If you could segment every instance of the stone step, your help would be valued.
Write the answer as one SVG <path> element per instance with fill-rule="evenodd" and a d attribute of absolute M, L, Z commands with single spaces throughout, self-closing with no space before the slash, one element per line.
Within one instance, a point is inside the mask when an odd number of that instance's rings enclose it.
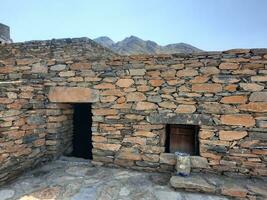
<path fill-rule="evenodd" d="M 237 177 L 228 177 L 219 175 L 211 174 L 197 173 L 199 174 L 189 174 L 191 175 L 186 177 L 180 176 L 175 176 L 175 175 L 171 177 L 170 182 L 171 186 L 176 189 L 183 189 L 187 191 L 191 191 L 207 193 L 222 195 L 230 197 L 239 199 L 243 198 L 250 199 L 267 199 L 267 180 L 265 179 Z"/>

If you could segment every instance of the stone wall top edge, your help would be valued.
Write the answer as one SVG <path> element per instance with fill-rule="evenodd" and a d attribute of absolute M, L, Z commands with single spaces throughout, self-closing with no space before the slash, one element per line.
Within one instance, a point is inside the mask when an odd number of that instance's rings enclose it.
<path fill-rule="evenodd" d="M 267 54 L 267 48 L 263 48 L 243 49 L 233 49 L 222 51 L 204 51 L 193 53 L 186 53 L 164 54 L 149 54 L 127 55 L 120 55 L 113 52 L 111 50 L 104 47 L 98 44 L 94 41 L 87 37 L 81 37 L 79 38 L 63 38 L 59 39 L 43 40 L 36 40 L 21 42 L 7 44 L 0 44 L 0 49 L 7 48 L 7 49 L 24 47 L 24 49 L 28 47 L 37 46 L 43 47 L 50 46 L 57 46 L 59 47 L 67 45 L 72 45 L 79 46 L 79 44 L 84 44 L 88 43 L 89 44 L 93 47 L 100 48 L 113 53 L 112 57 L 116 59 L 116 57 L 119 59 L 127 58 L 129 59 L 142 58 L 140 57 L 147 58 L 160 58 L 164 57 L 169 58 L 191 58 L 199 56 L 213 56 L 225 54 L 239 55 L 246 54 L 260 55 Z"/>

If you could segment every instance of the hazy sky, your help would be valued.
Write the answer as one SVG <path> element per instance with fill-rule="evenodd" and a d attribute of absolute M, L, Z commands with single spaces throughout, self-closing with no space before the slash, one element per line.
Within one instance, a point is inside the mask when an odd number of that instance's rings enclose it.
<path fill-rule="evenodd" d="M 152 40 L 162 45 L 173 43 L 183 42 L 188 43 L 205 50 L 224 50 L 234 48 L 244 48 L 267 47 L 267 0 L 93 0 L 1 0 L 0 22 L 11 26 L 11 36 L 15 42 L 31 40 L 40 40 L 56 38 L 83 37 L 93 38 L 105 35 L 116 41 L 120 40 L 130 35 L 134 35 L 146 40 Z"/>

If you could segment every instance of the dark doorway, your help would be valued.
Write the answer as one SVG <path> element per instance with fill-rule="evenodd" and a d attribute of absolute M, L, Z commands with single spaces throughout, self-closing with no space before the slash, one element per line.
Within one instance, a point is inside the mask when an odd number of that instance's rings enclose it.
<path fill-rule="evenodd" d="M 166 128 L 167 137 L 166 138 L 166 143 L 165 148 L 166 146 L 166 152 L 171 153 L 173 153 L 177 151 L 180 152 L 187 153 L 191 155 L 198 155 L 199 153 L 199 149 L 198 134 L 199 128 L 198 126 L 190 125 L 184 125 L 168 124 Z"/>
<path fill-rule="evenodd" d="M 74 126 L 73 131 L 73 156 L 82 158 L 91 159 L 92 159 L 92 143 L 91 139 L 92 135 L 91 127 L 92 125 L 92 121 L 91 104 L 87 103 L 80 103 L 78 104 L 74 104 L 73 106 L 74 110 L 73 123 Z"/>

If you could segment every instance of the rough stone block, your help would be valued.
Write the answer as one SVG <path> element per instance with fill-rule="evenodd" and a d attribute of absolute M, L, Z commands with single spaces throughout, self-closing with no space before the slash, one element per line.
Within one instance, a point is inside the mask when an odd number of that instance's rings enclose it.
<path fill-rule="evenodd" d="M 96 90 L 94 90 L 89 88 L 73 87 L 52 87 L 49 92 L 48 97 L 51 102 L 55 102 L 66 103 L 64 102 L 71 103 L 75 103 L 88 102 L 86 103 L 94 102 L 98 102 L 99 100 L 99 92 Z"/>

